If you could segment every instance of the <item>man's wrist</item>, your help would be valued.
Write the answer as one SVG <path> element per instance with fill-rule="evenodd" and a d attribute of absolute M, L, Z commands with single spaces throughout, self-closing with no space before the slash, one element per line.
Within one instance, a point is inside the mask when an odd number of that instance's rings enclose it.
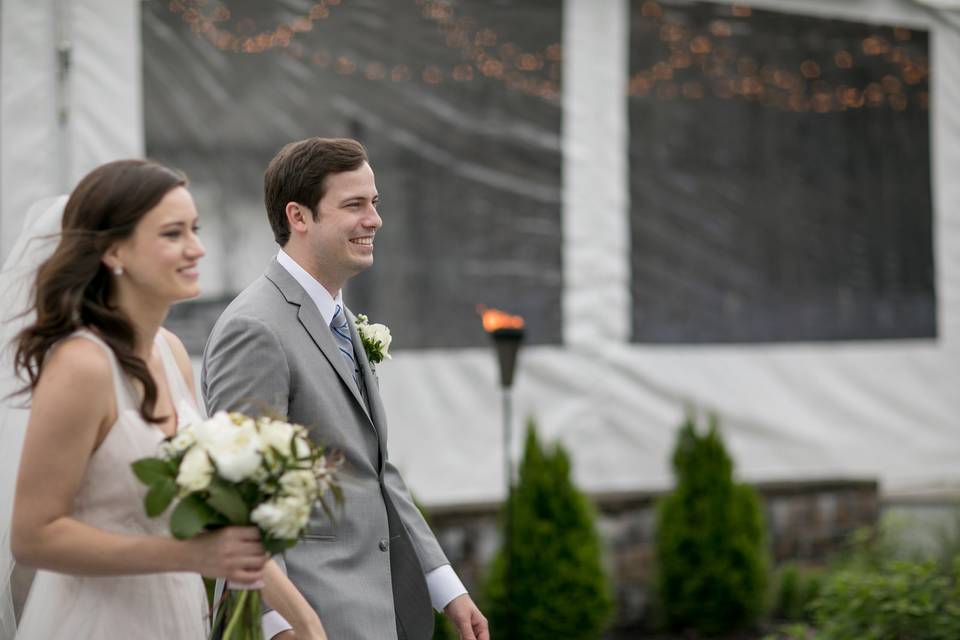
<path fill-rule="evenodd" d="M 451 566 L 446 564 L 432 570 L 425 575 L 432 606 L 437 612 L 443 612 L 447 605 L 456 598 L 467 593 L 467 590 Z"/>
<path fill-rule="evenodd" d="M 264 638 L 269 640 L 285 631 L 293 630 L 293 626 L 276 611 L 272 610 L 263 614 L 261 621 L 262 629 Z"/>

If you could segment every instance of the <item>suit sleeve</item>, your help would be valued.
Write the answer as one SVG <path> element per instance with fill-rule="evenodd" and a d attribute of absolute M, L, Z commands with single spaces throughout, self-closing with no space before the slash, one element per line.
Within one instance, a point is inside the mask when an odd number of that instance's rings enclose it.
<path fill-rule="evenodd" d="M 392 502 L 406 529 L 416 552 L 422 568 L 425 574 L 443 565 L 450 564 L 431 530 L 413 500 L 398 470 L 388 459 L 384 464 L 384 471 L 383 480 Z"/>
<path fill-rule="evenodd" d="M 290 385 L 290 372 L 284 349 L 274 332 L 261 320 L 243 316 L 235 316 L 216 326 L 203 350 L 202 387 L 205 405 L 210 415 L 220 410 L 239 411 L 252 415 L 270 415 L 286 418 L 288 414 Z"/>
<path fill-rule="evenodd" d="M 220 410 L 245 412 L 249 415 L 265 414 L 287 416 L 290 374 L 285 354 L 279 341 L 266 324 L 257 319 L 241 316 L 235 316 L 226 319 L 215 327 L 204 349 L 201 376 L 202 393 L 208 414 L 212 415 Z M 286 568 L 282 555 L 273 557 L 286 574 Z M 223 580 L 217 580 L 217 593 L 223 592 Z M 264 615 L 273 610 L 264 603 L 261 610 Z"/>

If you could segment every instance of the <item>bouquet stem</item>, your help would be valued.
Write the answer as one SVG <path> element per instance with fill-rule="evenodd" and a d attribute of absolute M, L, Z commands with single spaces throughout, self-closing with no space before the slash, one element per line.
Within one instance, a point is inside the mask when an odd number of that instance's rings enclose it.
<path fill-rule="evenodd" d="M 226 624 L 220 640 L 263 640 L 261 621 L 261 596 L 259 590 L 253 589 L 233 589 L 235 585 L 228 583 L 225 593 L 214 624 L 214 630 L 221 624 Z"/>

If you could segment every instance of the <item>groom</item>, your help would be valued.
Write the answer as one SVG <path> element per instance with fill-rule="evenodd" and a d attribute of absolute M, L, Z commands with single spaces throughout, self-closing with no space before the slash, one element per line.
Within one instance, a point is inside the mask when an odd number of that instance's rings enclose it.
<path fill-rule="evenodd" d="M 374 237 L 383 223 L 377 211 L 379 197 L 364 147 L 354 140 L 313 138 L 286 145 L 271 161 L 265 173 L 265 203 L 274 238 L 281 248 L 265 272 L 232 302 L 217 321 L 203 352 L 202 389 L 208 411 L 233 410 L 260 413 L 267 409 L 308 427 L 315 442 L 346 455 L 341 475 L 345 506 L 333 521 L 315 508 L 303 540 L 283 554 L 288 575 L 316 610 L 331 640 L 427 640 L 433 633 L 432 607 L 444 611 L 456 626 L 462 639 L 488 640 L 487 622 L 454 572 L 387 455 L 387 422 L 376 379 L 356 330 L 354 317 L 341 298 L 346 281 L 373 265 Z M 268 611 L 263 618 L 265 637 L 294 637 L 289 624 L 275 611 Z"/>

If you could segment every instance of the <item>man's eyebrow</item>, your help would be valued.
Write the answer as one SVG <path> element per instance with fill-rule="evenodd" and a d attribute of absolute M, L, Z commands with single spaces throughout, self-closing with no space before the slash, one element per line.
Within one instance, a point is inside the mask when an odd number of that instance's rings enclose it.
<path fill-rule="evenodd" d="M 345 198 L 341 201 L 340 205 L 356 200 L 368 200 L 366 199 L 375 200 L 379 200 L 379 194 L 375 194 L 372 198 L 368 198 L 367 196 L 363 195 L 352 195 Z"/>

